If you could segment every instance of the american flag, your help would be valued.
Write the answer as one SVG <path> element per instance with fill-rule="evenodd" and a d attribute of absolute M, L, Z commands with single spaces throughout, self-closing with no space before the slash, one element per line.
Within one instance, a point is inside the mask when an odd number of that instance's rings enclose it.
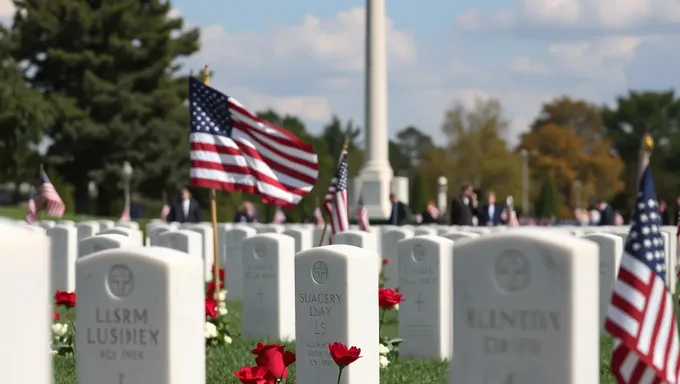
<path fill-rule="evenodd" d="M 234 99 L 225 95 L 191 77 L 189 88 L 190 97 L 191 131 L 190 138 L 191 182 L 192 186 L 258 194 L 264 203 L 286 208 L 295 207 L 314 186 L 318 176 L 318 157 L 313 147 L 286 131 L 253 115 Z"/>
<path fill-rule="evenodd" d="M 368 213 L 363 203 L 363 197 L 360 197 L 359 201 L 358 201 L 356 210 L 357 220 L 360 229 L 364 231 L 368 231 L 370 226 L 369 221 Z"/>
<path fill-rule="evenodd" d="M 319 226 L 323 224 L 324 224 L 324 220 L 323 215 L 320 208 L 317 206 L 314 211 L 313 216 L 313 220 L 315 225 Z"/>
<path fill-rule="evenodd" d="M 45 210 L 47 215 L 53 217 L 63 217 L 65 210 L 65 205 L 44 170 L 41 171 L 38 190 L 35 203 L 38 210 L 45 205 Z"/>
<path fill-rule="evenodd" d="M 27 206 L 27 210 L 26 214 L 25 221 L 30 224 L 35 224 L 38 220 L 38 215 L 36 207 L 35 199 L 35 195 L 31 194 L 28 201 Z"/>
<path fill-rule="evenodd" d="M 130 221 L 130 216 L 129 209 L 126 207 L 125 207 L 122 212 L 121 216 L 119 220 L 122 221 Z"/>
<path fill-rule="evenodd" d="M 347 197 L 348 177 L 347 150 L 343 150 L 340 159 L 324 200 L 324 207 L 330 219 L 331 235 L 341 232 L 349 230 L 348 209 Z"/>
<path fill-rule="evenodd" d="M 164 204 L 161 210 L 160 217 L 161 220 L 166 221 L 170 211 L 170 208 L 168 204 Z"/>
<path fill-rule="evenodd" d="M 282 224 L 286 222 L 286 216 L 284 212 L 280 209 L 277 209 L 274 215 L 272 222 L 274 224 Z"/>
<path fill-rule="evenodd" d="M 638 195 L 629 233 L 625 246 L 605 325 L 605 330 L 614 337 L 614 345 L 612 354 L 611 369 L 619 384 L 658 383 L 677 384 L 680 366 L 679 357 L 680 344 L 672 297 L 666 285 L 666 270 L 663 238 L 659 228 L 661 222 L 651 170 L 647 167 L 642 176 Z"/>

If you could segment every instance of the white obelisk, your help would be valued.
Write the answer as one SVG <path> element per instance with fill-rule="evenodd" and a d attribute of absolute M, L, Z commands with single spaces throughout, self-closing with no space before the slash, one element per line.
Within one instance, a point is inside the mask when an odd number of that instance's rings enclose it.
<path fill-rule="evenodd" d="M 367 0 L 366 7 L 365 95 L 365 162 L 359 174 L 359 180 L 354 186 L 358 186 L 369 216 L 373 219 L 384 219 L 390 217 L 391 205 L 389 201 L 390 187 L 394 173 L 389 162 L 387 116 L 387 78 L 386 43 L 385 0 Z"/>

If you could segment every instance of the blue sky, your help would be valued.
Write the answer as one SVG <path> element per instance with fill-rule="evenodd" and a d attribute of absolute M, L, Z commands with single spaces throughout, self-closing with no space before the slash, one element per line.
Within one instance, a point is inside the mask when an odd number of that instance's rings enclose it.
<path fill-rule="evenodd" d="M 538 113 L 542 103 L 561 95 L 586 99 L 598 104 L 609 103 L 629 89 L 668 89 L 680 86 L 680 4 L 675 0 L 432 0 L 419 4 L 404 0 L 386 0 L 388 17 L 389 127 L 391 135 L 411 123 L 439 139 L 444 111 L 459 102 L 471 107 L 477 99 L 498 98 L 511 124 L 506 136 L 512 144 Z M 317 131 L 335 114 L 363 126 L 363 76 L 364 0 L 308 0 L 277 1 L 271 0 L 176 0 L 172 4 L 188 25 L 202 28 L 202 50 L 186 60 L 187 68 L 197 69 L 207 62 L 216 73 L 211 84 L 254 110 L 268 108 L 302 117 L 311 131 Z M 9 0 L 0 0 L 0 17 L 10 11 Z"/>

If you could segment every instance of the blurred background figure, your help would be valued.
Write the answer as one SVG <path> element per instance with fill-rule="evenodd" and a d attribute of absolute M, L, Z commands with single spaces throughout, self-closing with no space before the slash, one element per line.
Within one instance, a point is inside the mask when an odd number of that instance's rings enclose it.
<path fill-rule="evenodd" d="M 615 220 L 615 214 L 611 206 L 603 199 L 599 204 L 599 211 L 600 217 L 599 226 L 609 226 L 614 225 Z"/>
<path fill-rule="evenodd" d="M 244 223 L 256 223 L 260 222 L 259 214 L 252 203 L 248 201 L 244 201 L 241 205 L 235 216 L 233 221 L 237 223 L 239 222 Z"/>
<path fill-rule="evenodd" d="M 662 225 L 671 225 L 670 217 L 666 202 L 662 200 L 660 200 L 658 205 L 661 216 Z"/>
<path fill-rule="evenodd" d="M 478 210 L 478 220 L 480 226 L 494 226 L 501 225 L 503 221 L 501 217 L 503 212 L 503 207 L 496 203 L 496 195 L 494 191 L 489 191 L 487 194 L 487 202 L 481 206 Z"/>
<path fill-rule="evenodd" d="M 440 212 L 436 207 L 434 201 L 429 201 L 425 209 L 420 216 L 421 217 L 420 224 L 436 224 L 439 222 Z"/>
<path fill-rule="evenodd" d="M 190 191 L 187 187 L 182 187 L 179 191 L 177 200 L 171 206 L 167 219 L 168 222 L 193 223 L 197 223 L 201 221 L 201 213 L 199 204 L 196 200 L 192 198 Z"/>
<path fill-rule="evenodd" d="M 594 208 L 590 210 L 589 215 L 590 220 L 589 225 L 599 225 L 601 216 L 600 217 L 600 212 L 596 209 Z"/>
<path fill-rule="evenodd" d="M 410 214 L 408 207 L 402 202 L 397 200 L 396 194 L 390 192 L 389 198 L 392 205 L 392 209 L 388 224 L 393 225 L 397 225 L 399 226 L 404 225 Z"/>

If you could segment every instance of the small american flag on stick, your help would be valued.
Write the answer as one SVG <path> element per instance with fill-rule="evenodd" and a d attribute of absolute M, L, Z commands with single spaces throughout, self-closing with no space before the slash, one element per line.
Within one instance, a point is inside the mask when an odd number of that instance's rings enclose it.
<path fill-rule="evenodd" d="M 642 175 L 639 191 L 629 233 L 621 260 L 618 276 L 613 293 L 605 325 L 605 330 L 615 338 L 610 369 L 619 384 L 657 383 L 677 384 L 680 365 L 678 332 L 673 300 L 666 283 L 666 269 L 663 238 L 659 229 L 661 222 L 651 170 L 648 165 Z"/>
<path fill-rule="evenodd" d="M 43 206 L 47 215 L 53 217 L 63 217 L 65 210 L 65 205 L 50 180 L 45 171 L 41 169 L 40 174 L 40 178 L 35 201 L 38 213 Z"/>
<path fill-rule="evenodd" d="M 367 210 L 363 203 L 363 196 L 361 196 L 358 201 L 356 210 L 357 220 L 359 226 L 362 231 L 369 231 L 370 224 Z"/>
<path fill-rule="evenodd" d="M 349 230 L 348 205 L 347 186 L 348 188 L 348 174 L 347 151 L 346 146 L 342 150 L 338 164 L 332 180 L 324 200 L 324 207 L 330 219 L 331 235 L 341 232 Z"/>
<path fill-rule="evenodd" d="M 36 194 L 32 193 L 29 198 L 27 205 L 27 210 L 26 214 L 25 221 L 30 224 L 34 224 L 37 223 L 38 219 L 38 215 L 36 207 L 35 199 L 35 195 Z"/>
<path fill-rule="evenodd" d="M 285 130 L 259 118 L 247 110 L 235 100 L 193 78 L 190 78 L 189 95 L 191 120 L 190 151 L 191 169 L 191 186 L 218 189 L 235 192 L 259 194 L 262 202 L 285 208 L 294 208 L 314 186 L 318 176 L 318 157 L 313 147 Z"/>

